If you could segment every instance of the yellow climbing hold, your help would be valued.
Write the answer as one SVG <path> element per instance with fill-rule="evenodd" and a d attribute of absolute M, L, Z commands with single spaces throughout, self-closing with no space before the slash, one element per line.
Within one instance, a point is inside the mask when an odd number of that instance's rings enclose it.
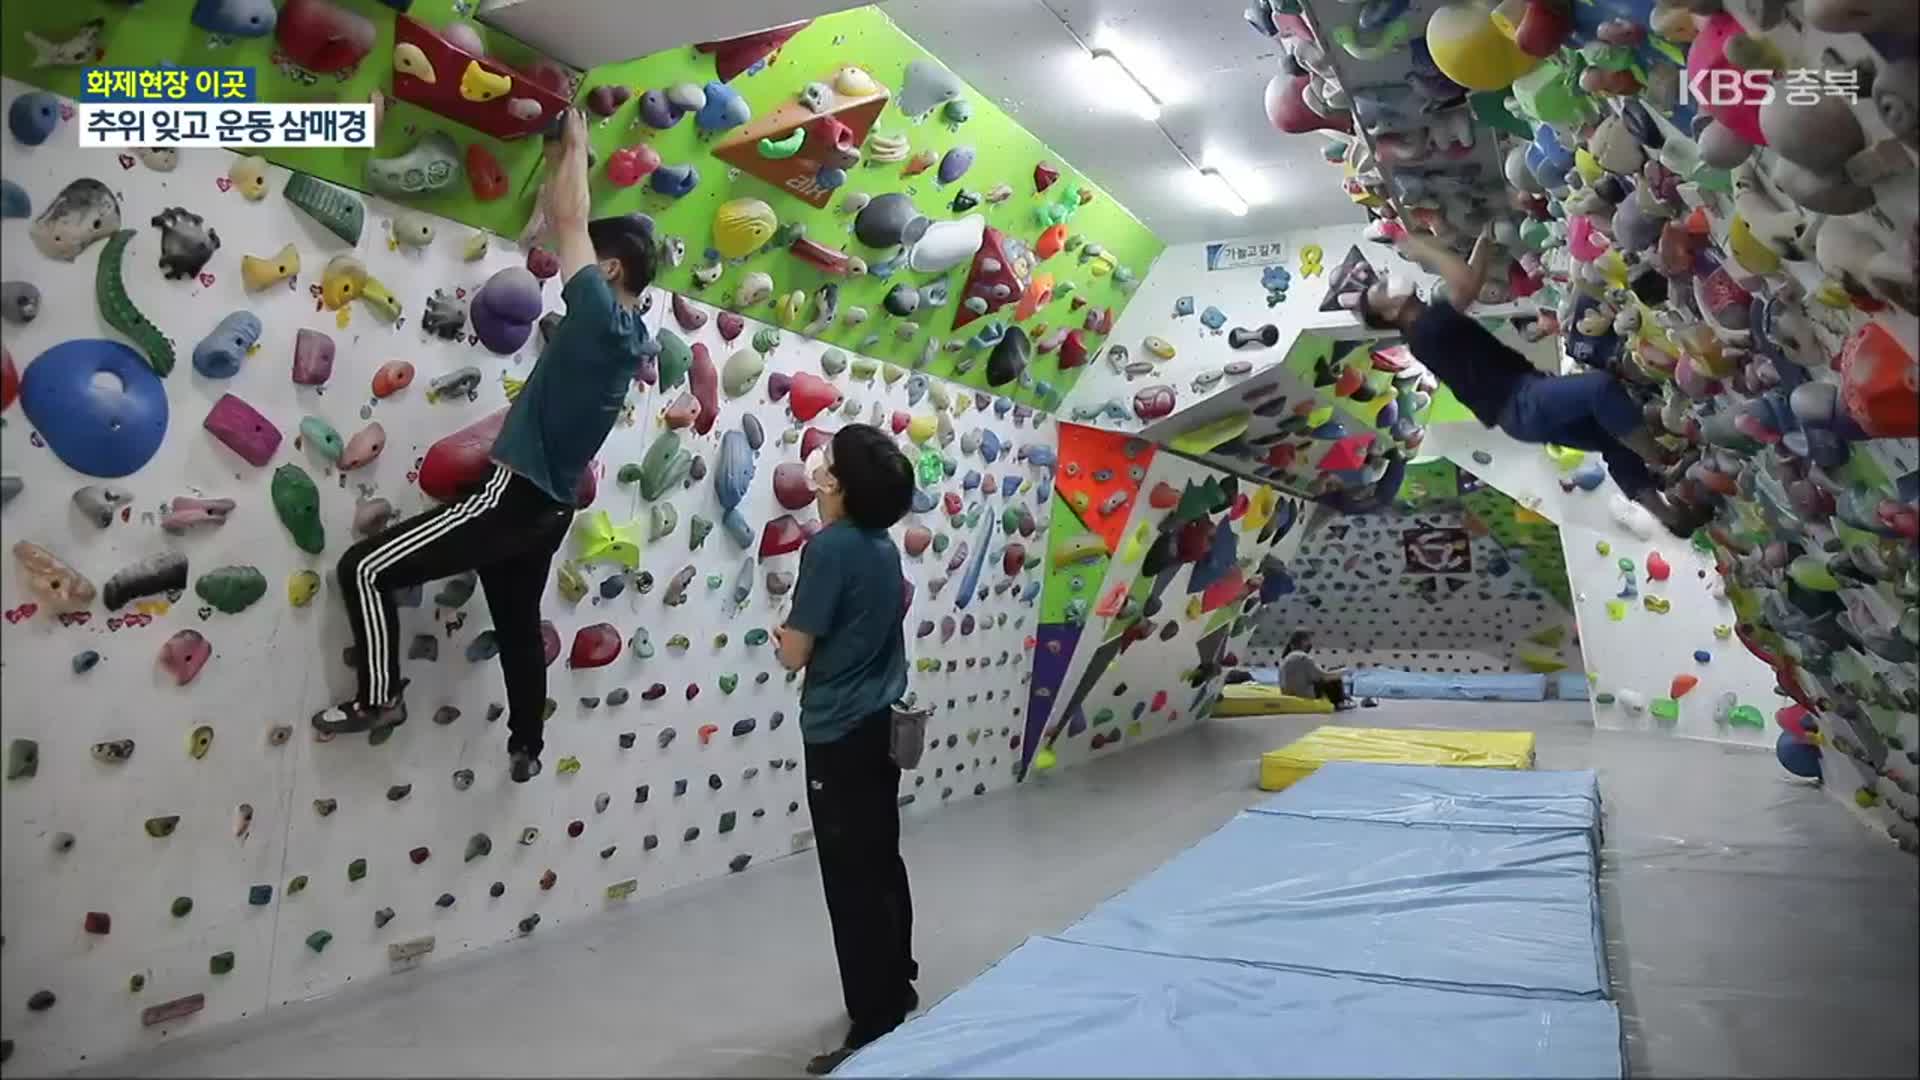
<path fill-rule="evenodd" d="M 1616 622 L 1624 621 L 1629 607 L 1624 600 L 1613 599 L 1606 602 L 1606 609 L 1610 620 Z"/>
<path fill-rule="evenodd" d="M 1248 509 L 1242 520 L 1241 527 L 1242 534 L 1257 534 L 1270 519 L 1277 504 L 1277 491 L 1261 484 L 1256 489 L 1249 502 Z"/>
<path fill-rule="evenodd" d="M 1307 423 L 1310 428 L 1316 428 L 1326 423 L 1333 416 L 1333 408 L 1329 405 L 1322 405 L 1313 409 L 1307 416 Z"/>
<path fill-rule="evenodd" d="M 937 429 L 937 421 L 934 415 L 926 414 L 913 417 L 909 422 L 907 432 L 911 440 L 917 445 L 923 445 L 933 436 Z"/>
<path fill-rule="evenodd" d="M 1250 411 L 1239 411 L 1206 423 L 1174 437 L 1167 445 L 1174 450 L 1190 454 L 1206 453 L 1227 442 L 1245 433 L 1251 416 Z"/>
<path fill-rule="evenodd" d="M 1665 598 L 1649 594 L 1643 597 L 1643 604 L 1646 609 L 1657 614 L 1667 613 L 1671 608 L 1671 602 Z"/>
<path fill-rule="evenodd" d="M 1532 645 L 1525 645 L 1516 650 L 1515 657 L 1530 670 L 1537 673 L 1550 673 L 1562 670 L 1567 666 L 1556 653 L 1548 649 Z"/>
<path fill-rule="evenodd" d="M 1069 540 L 1058 543 L 1052 554 L 1052 564 L 1055 569 L 1092 561 L 1106 555 L 1107 551 L 1104 540 L 1098 535 L 1084 534 Z"/>
<path fill-rule="evenodd" d="M 1152 525 L 1148 522 L 1142 521 L 1129 536 L 1121 553 L 1122 560 L 1129 562 L 1137 561 L 1143 558 L 1152 533 Z"/>
<path fill-rule="evenodd" d="M 289 578 L 287 584 L 287 593 L 290 604 L 297 608 L 303 608 L 308 606 L 320 588 L 321 580 L 317 572 L 309 569 L 303 569 L 294 572 Z"/>
<path fill-rule="evenodd" d="M 606 511 L 594 511 L 578 517 L 573 528 L 579 561 L 583 563 L 610 561 L 637 570 L 642 542 L 639 522 L 615 527 Z"/>
<path fill-rule="evenodd" d="M 1585 451 L 1563 447 L 1552 444 L 1547 444 L 1544 449 L 1547 456 L 1562 471 L 1570 471 L 1581 464 L 1585 456 Z"/>
<path fill-rule="evenodd" d="M 512 77 L 491 72 L 471 59 L 462 76 L 459 87 L 461 97 L 472 102 L 486 102 L 495 100 L 506 95 L 512 88 Z"/>
<path fill-rule="evenodd" d="M 1733 633 L 1733 629 L 1730 625 L 1715 625 L 1713 632 L 1715 637 L 1720 640 L 1727 640 L 1731 638 Z"/>
<path fill-rule="evenodd" d="M 1049 771 L 1057 765 L 1057 756 L 1051 748 L 1043 748 L 1035 754 L 1032 763 L 1034 770 L 1042 772 Z"/>
<path fill-rule="evenodd" d="M 248 290 L 257 291 L 297 275 L 300 269 L 300 259 L 296 246 L 289 242 L 277 254 L 265 258 L 246 255 L 242 257 L 242 280 Z"/>
<path fill-rule="evenodd" d="M 1596 541 L 1595 548 L 1596 552 L 1602 556 L 1609 555 L 1611 550 L 1609 542 L 1603 540 Z"/>
<path fill-rule="evenodd" d="M 418 46 L 410 42 L 403 42 L 395 45 L 392 56 L 393 67 L 396 74 L 406 74 L 430 85 L 437 81 L 433 66 L 424 53 Z"/>
<path fill-rule="evenodd" d="M 361 261 L 351 255 L 341 254 L 332 258 L 323 271 L 322 288 L 322 300 L 329 310 L 339 311 L 361 294 L 361 290 L 368 277 L 367 269 Z"/>

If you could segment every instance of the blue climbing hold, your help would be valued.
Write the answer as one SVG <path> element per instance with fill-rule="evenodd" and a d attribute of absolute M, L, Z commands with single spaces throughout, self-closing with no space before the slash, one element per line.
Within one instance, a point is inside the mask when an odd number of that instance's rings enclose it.
<path fill-rule="evenodd" d="M 1200 320 L 1205 327 L 1211 330 L 1218 330 L 1225 326 L 1228 317 L 1218 307 L 1209 306 L 1201 313 Z"/>
<path fill-rule="evenodd" d="M 265 37 L 275 29 L 277 13 L 271 0 L 198 0 L 190 16 L 192 24 L 212 33 L 234 38 L 254 38 Z"/>
<path fill-rule="evenodd" d="M 9 108 L 8 119 L 10 131 L 17 141 L 28 146 L 38 146 L 48 139 L 60 123 L 60 101 L 53 94 L 43 91 L 31 91 L 16 97 Z"/>
<path fill-rule="evenodd" d="M 1704 649 L 1694 650 L 1693 657 L 1697 663 L 1705 664 L 1711 661 L 1711 653 Z"/>
<path fill-rule="evenodd" d="M 696 124 L 701 132 L 710 134 L 731 129 L 744 123 L 752 117 L 752 111 L 742 96 L 725 83 L 717 81 L 710 81 L 704 86 L 705 102 L 695 115 Z"/>
<path fill-rule="evenodd" d="M 1799 777 L 1817 779 L 1822 776 L 1822 766 L 1820 750 L 1817 746 L 1798 737 L 1790 732 L 1782 731 L 1776 739 L 1776 756 L 1779 762 L 1788 772 Z"/>
<path fill-rule="evenodd" d="M 1009 498 L 1017 492 L 1020 484 L 1020 477 L 1013 475 L 1002 476 L 1001 485 L 1001 494 L 1003 498 Z"/>
<path fill-rule="evenodd" d="M 101 339 L 73 339 L 47 349 L 30 364 L 21 379 L 20 400 L 27 417 L 53 451 L 69 467 L 93 477 L 114 478 L 129 475 L 144 466 L 159 448 L 168 426 L 168 402 L 160 379 L 140 354 L 121 342 Z"/>
<path fill-rule="evenodd" d="M 934 509 L 937 501 L 932 494 L 922 489 L 916 488 L 912 496 L 910 507 L 913 513 L 927 513 Z"/>
<path fill-rule="evenodd" d="M 991 429 L 983 430 L 979 450 L 983 461 L 989 465 L 994 463 L 1002 452 L 1003 446 L 998 434 Z"/>
<path fill-rule="evenodd" d="M 192 356 L 193 366 L 198 373 L 209 378 L 229 378 L 238 373 L 244 358 L 259 340 L 263 327 L 258 317 L 247 311 L 235 311 L 226 316 L 207 337 L 196 346 Z"/>
<path fill-rule="evenodd" d="M 655 170 L 651 175 L 650 186 L 657 192 L 677 199 L 691 192 L 699 181 L 699 172 L 692 165 L 667 165 Z"/>
<path fill-rule="evenodd" d="M 27 192 L 13 181 L 0 179 L 0 218 L 26 218 L 32 215 L 32 201 Z"/>

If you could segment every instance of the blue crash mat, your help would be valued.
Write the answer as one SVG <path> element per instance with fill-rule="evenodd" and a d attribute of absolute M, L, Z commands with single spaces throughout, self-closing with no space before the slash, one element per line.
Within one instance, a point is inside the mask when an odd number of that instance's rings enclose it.
<path fill-rule="evenodd" d="M 1540 674 L 1441 674 L 1412 672 L 1388 669 L 1356 669 L 1349 674 L 1351 693 L 1358 697 L 1429 700 L 1540 701 L 1546 698 L 1547 676 Z"/>
<path fill-rule="evenodd" d="M 1322 819 L 1430 826 L 1535 831 L 1584 831 L 1598 841 L 1601 810 L 1597 776 L 1592 770 L 1562 771 L 1484 769 L 1330 761 L 1277 795 L 1249 808 L 1250 812 Z"/>
<path fill-rule="evenodd" d="M 1102 905 L 1059 935 L 1067 941 L 1141 951 L 1397 980 L 1486 992 L 1598 997 L 1608 993 L 1591 837 L 1585 830 L 1537 831 L 1408 828 L 1400 824 L 1314 819 L 1274 813 L 1242 813 L 1225 826 Z"/>
<path fill-rule="evenodd" d="M 1036 936 L 923 1015 L 852 1056 L 833 1075 L 852 1077 L 1176 1077 L 1622 1077 L 1621 1025 L 1614 1004 L 1604 1001 L 1483 995 L 1107 949 Z"/>

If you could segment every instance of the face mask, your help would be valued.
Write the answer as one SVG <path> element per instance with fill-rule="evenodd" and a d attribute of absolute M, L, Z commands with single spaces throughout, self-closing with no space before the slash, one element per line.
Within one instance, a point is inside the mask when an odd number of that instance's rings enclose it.
<path fill-rule="evenodd" d="M 823 490 L 837 490 L 837 479 L 831 475 L 831 464 L 828 448 L 830 444 L 823 444 L 810 453 L 802 464 L 809 489 L 817 492 Z"/>
<path fill-rule="evenodd" d="M 1413 297 L 1415 293 L 1415 284 L 1410 278 L 1388 275 L 1383 279 L 1383 284 L 1386 295 L 1389 299 L 1402 300 Z"/>

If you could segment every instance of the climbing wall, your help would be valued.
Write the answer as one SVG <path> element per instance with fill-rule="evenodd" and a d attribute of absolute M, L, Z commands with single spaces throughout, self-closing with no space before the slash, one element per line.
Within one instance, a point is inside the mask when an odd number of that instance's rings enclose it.
<path fill-rule="evenodd" d="M 1169 453 L 1151 454 L 1148 445 L 1116 434 L 1064 427 L 1057 515 L 1079 511 L 1096 531 L 1110 515 L 1130 506 L 1115 543 L 1101 559 L 1071 556 L 1056 545 L 1045 592 L 1065 591 L 1071 606 L 1066 620 L 1042 628 L 1029 713 L 1029 777 L 1040 776 L 1113 748 L 1134 746 L 1207 717 L 1226 668 L 1232 666 L 1253 628 L 1253 615 L 1281 589 L 1303 509 L 1301 502 Z M 1096 490 L 1071 491 L 1077 478 L 1090 480 Z M 1104 559 L 1104 577 L 1094 573 Z"/>
<path fill-rule="evenodd" d="M 1775 712 L 1791 703 L 1774 691 L 1776 674 L 1733 638 L 1740 619 L 1712 556 L 1669 534 L 1638 507 L 1627 502 L 1603 470 L 1590 491 L 1573 479 L 1597 466 L 1579 454 L 1552 454 L 1475 424 L 1447 424 L 1433 428 L 1430 446 L 1485 483 L 1518 499 L 1511 513 L 1556 521 L 1588 671 L 1593 680 L 1595 724 L 1603 728 L 1667 731 L 1677 735 L 1754 745 L 1773 745 L 1777 731 L 1769 726 Z M 1746 706 L 1735 719 L 1731 709 Z"/>
<path fill-rule="evenodd" d="M 407 204 L 511 237 L 533 212 L 541 169 L 537 130 L 507 113 L 514 101 L 538 102 L 545 117 L 570 100 L 589 111 L 595 155 L 591 192 L 595 214 L 645 213 L 671 254 L 658 283 L 870 356 L 907 363 L 1033 404 L 1058 405 L 1163 247 L 1145 227 L 995 105 L 944 68 L 872 6 L 826 15 L 802 27 L 664 51 L 576 74 L 539 59 L 498 31 L 476 29 L 466 0 L 417 0 L 402 17 L 384 0 L 298 0 L 266 36 L 216 36 L 192 21 L 192 0 L 155 0 L 133 7 L 110 0 L 81 0 L 71 5 L 24 5 L 14 28 L 64 42 L 97 15 L 107 64 L 257 65 L 262 100 L 364 100 L 376 90 L 387 92 L 390 110 L 372 158 L 444 163 L 453 179 L 441 189 L 406 195 Z M 385 167 L 357 150 L 270 151 L 271 159 L 337 184 L 368 190 Z M 79 93 L 78 66 L 37 67 L 23 37 L 7 34 L 0 69 L 64 95 Z M 309 39 L 335 43 L 319 73 L 299 66 Z M 471 34 L 501 70 L 480 65 L 453 42 Z M 512 83 L 491 101 L 473 101 L 497 77 Z M 497 169 L 474 169 L 473 146 L 489 154 Z M 498 174 L 497 192 L 475 179 Z"/>
<path fill-rule="evenodd" d="M 1558 531 L 1522 506 L 1441 458 L 1414 463 L 1390 511 L 1332 518 L 1310 533 L 1289 565 L 1297 588 L 1264 610 L 1246 653 L 1248 665 L 1277 666 L 1289 635 L 1302 630 L 1315 634 L 1315 655 L 1324 664 L 1451 674 L 1520 673 L 1580 670 L 1582 661 L 1564 573 Z M 1554 558 L 1542 560 L 1533 551 L 1550 543 Z"/>
<path fill-rule="evenodd" d="M 531 370 L 541 337 L 496 352 L 465 328 L 449 340 L 423 329 L 423 301 L 442 288 L 441 309 L 469 312 L 488 281 L 526 256 L 496 237 L 466 260 L 470 230 L 441 219 L 425 247 L 390 243 L 396 207 L 369 199 L 358 259 L 403 305 L 392 323 L 365 297 L 330 309 L 322 269 L 347 247 L 283 199 L 288 173 L 270 168 L 260 202 L 224 185 L 231 154 L 193 150 L 165 174 L 49 145 L 8 150 L 6 173 L 41 208 L 75 177 L 96 176 L 113 190 L 131 235 L 120 268 L 127 303 L 173 343 L 179 361 L 162 381 L 117 341 L 129 307 L 94 296 L 109 245 L 94 242 L 69 263 L 39 255 L 23 219 L 4 222 L 0 276 L 41 290 L 37 318 L 5 325 L 5 348 L 29 387 L 4 413 L 7 539 L 40 546 L 101 590 L 90 603 L 15 566 L 2 583 L 0 740 L 7 744 L 3 1031 L 18 1070 L 69 1068 L 383 973 L 492 944 L 793 851 L 808 839 L 795 684 L 776 664 L 763 635 L 780 621 L 814 511 L 774 475 L 801 460 L 806 434 L 863 419 L 896 434 L 922 478 L 916 509 L 895 531 L 913 593 L 907 626 L 913 692 L 935 707 L 924 764 L 901 785 L 911 815 L 1009 784 L 1017 751 L 1049 513 L 1054 425 L 1022 406 L 652 290 L 648 325 L 676 335 L 642 370 L 662 386 L 638 385 L 596 464 L 598 496 L 566 544 L 542 608 L 551 628 L 546 773 L 524 786 L 507 781 L 500 681 L 485 598 L 454 578 L 406 595 L 400 623 L 410 720 L 378 737 L 315 738 L 306 717 L 351 693 L 346 623 L 332 569 L 361 520 L 430 506 L 417 478 L 439 440 L 497 412 Z M 164 437 L 143 463 L 131 437 L 91 423 L 76 387 L 35 418 L 27 410 L 41 379 L 76 355 L 88 365 L 130 355 L 125 394 L 154 386 L 168 404 Z M 169 281 L 156 265 L 162 232 L 146 223 L 172 205 L 197 213 L 223 243 L 200 271 Z M 275 447 L 232 436 L 258 465 L 202 426 L 229 393 L 284 436 Z M 325 334 L 335 348 L 330 377 L 306 386 L 289 380 L 300 332 Z M 293 469 L 315 482 L 318 517 L 282 524 L 271 488 Z M 301 256 L 298 276 L 247 290 L 240 257 L 277 256 L 288 244 Z M 128 578 L 143 595 L 121 599 L 115 574 L 167 552 L 186 558 L 184 582 Z M 235 310 L 261 320 L 256 347 L 191 354 Z M 99 450 L 132 472 L 117 478 L 84 475 L 62 460 Z M 348 437 L 346 458 L 328 460 L 328 432 Z M 313 524 L 325 531 L 316 553 L 295 546 Z M 561 305 L 553 278 L 532 312 Z M 180 500 L 233 500 L 224 515 Z M 211 648 L 195 669 L 194 634 Z M 729 503 L 746 533 L 730 536 Z M 406 386 L 389 363 L 413 365 Z"/>

